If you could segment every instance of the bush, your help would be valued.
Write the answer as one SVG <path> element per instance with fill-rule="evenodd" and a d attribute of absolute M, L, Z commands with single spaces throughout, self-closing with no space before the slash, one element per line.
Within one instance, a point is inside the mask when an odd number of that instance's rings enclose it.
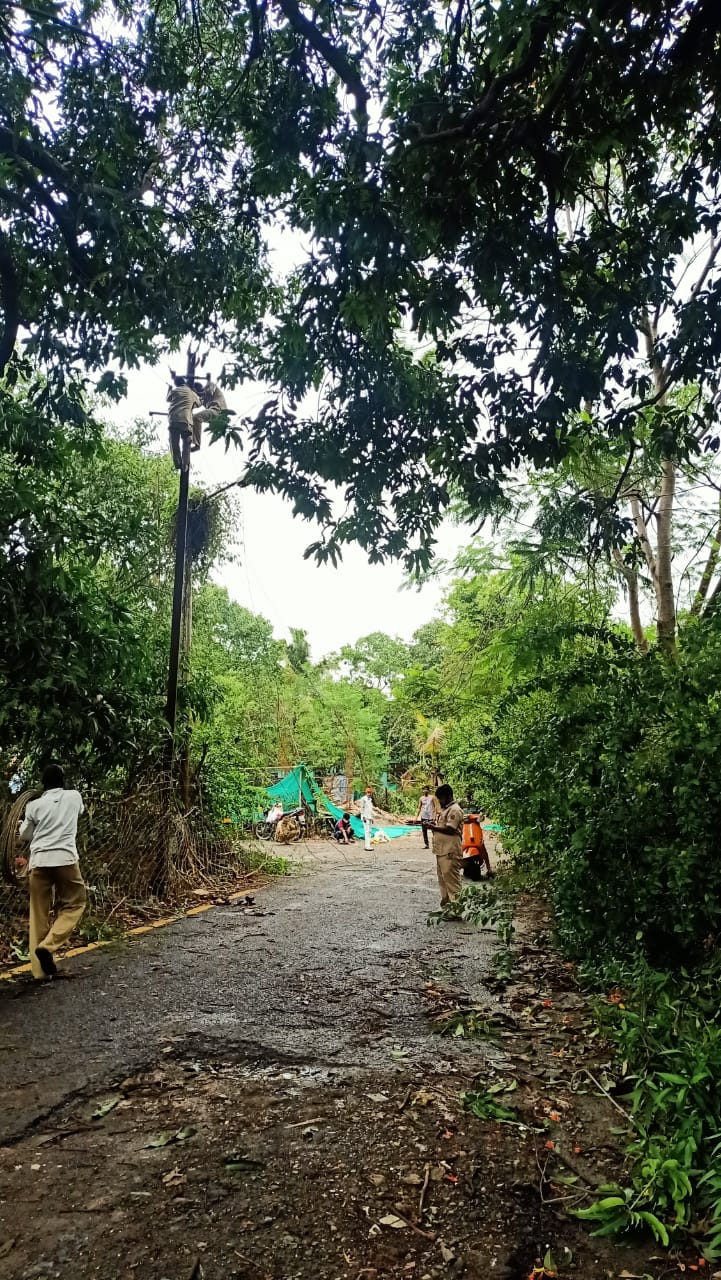
<path fill-rule="evenodd" d="M 721 622 L 687 624 L 676 663 L 654 651 L 641 657 L 622 629 L 561 637 L 553 658 L 546 654 L 542 671 L 518 683 L 498 708 L 494 738 L 480 754 L 481 780 L 506 831 L 503 843 L 523 861 L 533 878 L 546 886 L 554 906 L 557 930 L 564 949 L 574 958 L 626 954 L 641 948 L 653 963 L 668 968 L 698 962 L 717 936 L 721 901 L 721 699 L 717 690 L 721 656 Z"/>

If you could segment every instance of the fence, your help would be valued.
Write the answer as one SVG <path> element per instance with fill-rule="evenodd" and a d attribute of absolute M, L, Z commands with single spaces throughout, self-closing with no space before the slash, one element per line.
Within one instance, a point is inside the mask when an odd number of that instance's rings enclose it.
<path fill-rule="evenodd" d="M 89 920 L 101 926 L 103 921 L 151 917 L 181 902 L 199 888 L 237 882 L 243 875 L 242 851 L 238 843 L 210 832 L 199 810 L 181 813 L 168 779 L 156 777 L 136 786 L 131 795 L 88 797 L 78 833 L 78 849 L 89 896 Z M 0 884 L 0 966 L 22 958 L 27 934 L 27 886 L 15 868 L 15 854 L 27 852 L 27 847 L 16 843 L 18 821 L 30 792 L 6 805 L 1 818 L 0 856 L 3 863 L 3 878 Z"/>

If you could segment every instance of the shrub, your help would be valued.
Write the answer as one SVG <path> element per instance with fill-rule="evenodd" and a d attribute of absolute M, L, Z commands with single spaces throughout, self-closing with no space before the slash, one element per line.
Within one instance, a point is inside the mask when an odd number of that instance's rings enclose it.
<path fill-rule="evenodd" d="M 715 620 L 687 625 L 676 663 L 654 651 L 641 657 L 621 630 L 564 637 L 540 671 L 520 682 L 498 707 L 494 737 L 480 756 L 483 784 L 506 831 L 504 842 L 524 862 L 534 880 L 544 882 L 554 905 L 557 930 L 566 952 L 577 958 L 644 951 L 653 962 L 669 968 L 698 961 L 717 934 L 721 904 L 721 707 L 717 675 L 721 661 L 721 623 Z"/>

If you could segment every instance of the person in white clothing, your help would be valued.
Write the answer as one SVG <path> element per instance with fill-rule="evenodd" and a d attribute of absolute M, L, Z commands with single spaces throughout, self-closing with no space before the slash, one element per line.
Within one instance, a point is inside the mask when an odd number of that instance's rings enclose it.
<path fill-rule="evenodd" d="M 430 788 L 425 786 L 419 800 L 418 806 L 415 817 L 420 818 L 423 838 L 425 847 L 429 849 L 428 831 L 432 830 L 433 824 L 437 815 L 440 810 L 439 804 L 435 796 L 431 795 Z"/>
<path fill-rule="evenodd" d="M 42 777 L 43 795 L 26 805 L 24 819 L 19 831 L 19 839 L 30 843 L 29 873 L 28 877 L 30 898 L 29 941 L 32 974 L 36 979 L 54 977 L 57 972 L 54 955 L 66 941 L 81 919 L 86 907 L 86 889 L 80 872 L 76 840 L 78 820 L 85 808 L 79 791 L 65 788 L 63 771 L 57 764 L 47 766 Z M 54 904 L 55 921 L 50 925 L 50 914 Z"/>
<path fill-rule="evenodd" d="M 363 824 L 365 841 L 364 846 L 366 850 L 372 850 L 371 836 L 372 832 L 373 808 L 372 789 L 368 786 L 360 801 L 360 816 Z"/>

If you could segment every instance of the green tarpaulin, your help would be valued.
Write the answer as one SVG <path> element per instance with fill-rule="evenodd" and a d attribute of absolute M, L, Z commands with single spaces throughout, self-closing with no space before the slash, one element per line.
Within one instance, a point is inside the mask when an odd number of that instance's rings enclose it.
<path fill-rule="evenodd" d="M 268 794 L 275 800 L 280 800 L 285 811 L 299 807 L 301 794 L 306 803 L 322 812 L 327 812 L 337 819 L 341 817 L 344 810 L 333 803 L 318 786 L 312 773 L 302 762 L 278 782 L 267 788 Z M 390 839 L 418 832 L 418 825 L 388 825 L 372 827 L 372 834 L 381 833 Z M 359 838 L 364 838 L 363 824 L 358 817 L 351 816 L 351 825 L 354 835 Z M 484 830 L 500 832 L 501 828 L 493 824 L 483 823 Z"/>
<path fill-rule="evenodd" d="M 337 819 L 341 817 L 344 810 L 335 805 L 319 788 L 311 771 L 302 762 L 278 782 L 267 788 L 268 793 L 273 799 L 281 801 L 285 810 L 299 807 L 301 793 L 307 804 L 318 807 L 321 812 L 327 812 Z M 381 832 L 391 839 L 417 831 L 419 827 L 390 825 L 381 827 L 372 827 L 372 833 Z M 351 816 L 351 826 L 354 834 L 361 839 L 364 835 L 363 824 L 359 818 Z"/>
<path fill-rule="evenodd" d="M 267 788 L 268 794 L 275 800 L 279 800 L 283 805 L 284 810 L 298 808 L 301 803 L 301 795 L 308 805 L 314 806 L 315 797 L 314 792 L 318 789 L 312 776 L 303 764 L 300 764 L 279 781 Z"/>

